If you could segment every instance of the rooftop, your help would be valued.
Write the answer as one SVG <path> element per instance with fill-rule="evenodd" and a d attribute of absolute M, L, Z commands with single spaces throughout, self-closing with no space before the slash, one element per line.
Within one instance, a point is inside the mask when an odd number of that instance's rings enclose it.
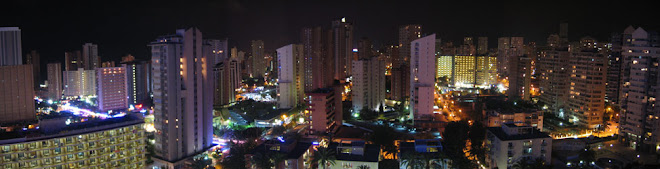
<path fill-rule="evenodd" d="M 143 123 L 145 122 L 141 114 L 136 113 L 120 117 L 104 119 L 96 118 L 78 118 L 80 122 L 72 122 L 71 119 L 76 119 L 77 116 L 64 116 L 60 118 L 41 120 L 39 128 L 4 133 L 0 133 L 0 144 L 11 144 L 21 142 L 40 140 L 60 137 L 64 137 L 78 134 L 94 132 Z"/>
<path fill-rule="evenodd" d="M 376 162 L 379 162 L 380 148 L 378 145 L 371 144 L 367 144 L 363 146 L 355 145 L 357 147 L 364 147 L 362 153 L 364 154 L 345 153 L 338 149 L 339 145 L 339 143 L 333 142 L 327 147 L 336 151 L 336 160 L 351 161 Z M 341 146 L 346 147 L 345 143 Z M 353 150 L 351 151 L 355 151 L 357 150 Z"/>
<path fill-rule="evenodd" d="M 513 124 L 508 123 L 501 127 L 490 127 L 489 126 L 488 131 L 494 135 L 500 140 L 504 141 L 513 140 L 535 139 L 542 138 L 552 138 L 546 133 L 542 132 L 536 128 L 535 127 L 525 126 L 516 126 Z M 517 130 L 518 129 L 523 129 L 527 131 L 522 133 L 518 132 L 508 132 L 504 130 L 511 129 Z"/>

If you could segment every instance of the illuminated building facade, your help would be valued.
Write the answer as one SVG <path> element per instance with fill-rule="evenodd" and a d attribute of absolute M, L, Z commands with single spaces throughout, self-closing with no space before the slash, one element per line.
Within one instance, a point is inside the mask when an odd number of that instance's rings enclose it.
<path fill-rule="evenodd" d="M 418 39 L 411 42 L 410 55 L 411 56 L 410 63 L 410 104 L 411 114 L 416 119 L 432 115 L 433 111 L 435 80 L 435 42 L 436 38 L 435 33 Z"/>
<path fill-rule="evenodd" d="M 355 111 L 360 111 L 364 108 L 375 111 L 378 111 L 381 106 L 384 106 L 385 94 L 385 68 L 384 61 L 379 59 L 378 57 L 370 57 L 372 58 L 360 59 L 353 62 L 353 74 L 352 89 L 351 89 L 353 109 Z"/>
<path fill-rule="evenodd" d="M 125 109 L 129 107 L 128 104 L 129 100 L 127 82 L 127 73 L 125 67 L 104 67 L 102 68 L 97 68 L 96 71 L 97 85 L 98 107 L 100 111 L 114 110 L 119 109 Z"/>
<path fill-rule="evenodd" d="M 605 87 L 607 75 L 607 57 L 592 48 L 573 53 L 571 59 L 571 68 L 569 95 L 568 101 L 566 105 L 572 117 L 569 119 L 581 126 L 589 128 L 596 128 L 603 123 L 603 114 L 605 110 L 605 97 L 606 89 Z"/>
<path fill-rule="evenodd" d="M 303 46 L 298 44 L 291 44 L 277 49 L 278 65 L 278 84 L 277 88 L 278 98 L 278 107 L 286 109 L 287 108 L 292 108 L 301 105 L 303 101 L 304 93 L 304 86 L 303 82 L 304 70 Z"/>
<path fill-rule="evenodd" d="M 198 28 L 178 29 L 174 35 L 161 36 L 149 44 L 152 53 L 153 89 L 155 140 L 155 166 L 172 169 L 183 167 L 190 158 L 207 150 L 212 145 L 213 133 L 212 121 L 213 117 L 213 92 L 214 82 L 212 72 L 212 63 L 210 45 L 203 40 L 202 32 Z"/>
<path fill-rule="evenodd" d="M 146 167 L 146 135 L 143 126 L 145 120 L 133 120 L 101 125 L 96 125 L 79 129 L 73 129 L 63 133 L 43 134 L 31 137 L 24 137 L 4 140 L 0 140 L 0 152 L 1 168 L 46 168 L 50 169 L 67 168 L 88 168 L 92 169 L 113 168 L 142 168 Z M 61 125 L 65 125 L 62 120 Z"/>
<path fill-rule="evenodd" d="M 537 66 L 537 72 L 539 76 L 539 91 L 540 89 L 539 101 L 547 106 L 550 111 L 557 113 L 558 116 L 565 118 L 564 109 L 569 96 L 570 64 L 565 64 L 570 62 L 570 54 L 567 48 L 553 48 L 548 50 L 542 50 L 539 59 Z"/>
<path fill-rule="evenodd" d="M 317 89 L 316 91 L 306 93 L 307 96 L 306 101 L 308 102 L 307 105 L 306 110 L 311 113 L 311 129 L 312 131 L 321 133 L 330 132 L 333 130 L 338 129 L 338 127 L 342 125 L 343 115 L 342 111 L 342 107 L 341 90 L 343 86 L 336 85 L 332 88 Z"/>
<path fill-rule="evenodd" d="M 82 64 L 84 69 L 87 70 L 93 70 L 97 68 L 101 67 L 101 63 L 100 58 L 98 55 L 98 45 L 90 43 L 84 43 L 82 49 L 83 47 L 82 54 Z"/>
<path fill-rule="evenodd" d="M 435 59 L 437 59 L 436 64 L 437 62 L 436 78 L 445 77 L 449 78 L 447 79 L 451 79 L 453 78 L 452 74 L 453 70 L 454 56 L 439 56 Z"/>
<path fill-rule="evenodd" d="M 313 28 L 303 28 L 301 37 L 304 53 L 304 86 L 305 92 L 310 92 L 319 88 L 323 88 L 330 87 L 334 81 L 334 63 L 332 45 L 332 31 L 326 30 L 320 27 Z"/>
<path fill-rule="evenodd" d="M 125 68 L 126 72 L 127 82 L 128 102 L 133 105 L 141 103 L 150 98 L 149 94 L 151 91 L 149 83 L 151 80 L 150 68 L 151 70 L 150 64 L 145 61 L 133 61 L 129 62 L 125 62 L 120 65 Z"/>
<path fill-rule="evenodd" d="M 658 101 L 659 94 L 655 92 L 658 82 L 658 67 L 660 56 L 660 46 L 657 34 L 647 31 L 640 27 L 636 28 L 630 26 L 624 30 L 623 36 L 622 57 L 623 59 L 621 67 L 622 81 L 622 92 L 620 98 L 621 106 L 622 110 L 619 125 L 619 140 L 625 144 L 639 151 L 654 152 L 660 151 L 660 123 L 658 123 L 659 112 Z"/>
<path fill-rule="evenodd" d="M 492 56 L 477 56 L 476 59 L 476 74 L 475 85 L 478 87 L 489 88 L 493 85 L 497 83 L 497 58 Z"/>
<path fill-rule="evenodd" d="M 454 56 L 453 77 L 453 82 L 454 86 L 458 87 L 462 87 L 469 88 L 474 87 L 475 83 L 475 73 L 476 57 L 474 56 Z"/>
<path fill-rule="evenodd" d="M 64 87 L 63 96 L 69 96 L 73 97 L 78 96 L 92 96 L 96 95 L 96 70 L 85 70 L 82 68 L 78 68 L 77 70 L 71 71 L 63 71 L 64 84 L 63 82 Z"/>

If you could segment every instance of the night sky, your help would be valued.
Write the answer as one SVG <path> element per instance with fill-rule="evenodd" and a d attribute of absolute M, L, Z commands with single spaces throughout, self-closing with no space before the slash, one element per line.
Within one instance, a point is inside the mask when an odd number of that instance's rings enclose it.
<path fill-rule="evenodd" d="M 404 24 L 422 24 L 424 33 L 437 33 L 439 38 L 457 43 L 465 36 L 488 36 L 492 48 L 496 47 L 497 36 L 524 36 L 526 42 L 533 41 L 545 44 L 545 40 L 549 34 L 558 32 L 558 24 L 562 21 L 569 22 L 569 40 L 574 41 L 583 36 L 591 36 L 601 41 L 607 41 L 611 32 L 621 32 L 629 25 L 642 26 L 647 30 L 658 30 L 660 25 L 654 12 L 654 5 L 641 3 L 630 5 L 635 1 L 612 2 L 608 1 L 586 2 L 556 1 L 552 3 L 526 2 L 528 1 L 502 3 L 498 1 L 476 2 L 440 1 L 419 1 L 407 0 L 396 3 L 374 1 L 368 2 L 305 0 L 307 1 L 244 1 L 234 0 L 224 1 L 216 0 L 194 1 L 120 1 L 95 2 L 97 0 L 73 1 L 65 4 L 53 1 L 13 0 L 4 0 L 0 6 L 0 26 L 19 26 L 22 30 L 23 54 L 35 49 L 41 54 L 43 64 L 63 59 L 65 51 L 80 50 L 83 43 L 90 42 L 99 44 L 99 55 L 106 61 L 111 60 L 118 61 L 120 57 L 130 53 L 140 59 L 145 59 L 149 57 L 148 49 L 146 45 L 160 35 L 173 34 L 176 28 L 199 27 L 207 38 L 229 38 L 232 46 L 237 46 L 240 50 L 249 51 L 249 40 L 264 39 L 267 51 L 272 51 L 281 46 L 291 43 L 299 43 L 299 34 L 302 27 L 317 26 L 329 27 L 332 20 L 344 17 L 355 25 L 355 38 L 368 37 L 374 40 L 376 45 L 385 44 L 393 44 L 397 42 L 398 26 Z"/>

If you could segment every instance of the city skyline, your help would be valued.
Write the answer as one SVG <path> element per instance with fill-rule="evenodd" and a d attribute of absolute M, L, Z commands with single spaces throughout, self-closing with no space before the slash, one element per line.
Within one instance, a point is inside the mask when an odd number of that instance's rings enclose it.
<path fill-rule="evenodd" d="M 274 52 L 277 47 L 292 43 L 299 43 L 300 30 L 304 27 L 315 26 L 331 27 L 330 22 L 345 17 L 355 25 L 355 38 L 368 37 L 378 46 L 396 43 L 398 25 L 411 24 L 421 24 L 424 28 L 424 34 L 438 33 L 438 37 L 456 42 L 460 41 L 464 36 L 488 36 L 490 46 L 495 46 L 497 37 L 512 36 L 523 36 L 530 41 L 543 43 L 549 34 L 559 32 L 558 23 L 564 21 L 569 22 L 569 36 L 573 41 L 583 36 L 590 36 L 602 41 L 608 41 L 610 34 L 631 25 L 657 31 L 660 25 L 647 21 L 651 10 L 641 10 L 637 13 L 620 13 L 616 15 L 600 15 L 602 11 L 613 11 L 624 8 L 629 4 L 574 2 L 565 7 L 560 3 L 539 4 L 525 3 L 479 2 L 438 5 L 436 10 L 433 5 L 421 5 L 424 12 L 417 12 L 417 5 L 428 2 L 405 3 L 369 2 L 313 4 L 308 2 L 294 1 L 281 3 L 260 1 L 246 2 L 232 0 L 225 1 L 193 2 L 189 3 L 171 2 L 154 3 L 138 2 L 128 5 L 116 2 L 109 2 L 58 4 L 12 1 L 6 6 L 15 6 L 10 9 L 2 10 L 0 14 L 13 17 L 0 18 L 1 26 L 16 26 L 29 33 L 23 33 L 23 51 L 37 50 L 44 58 L 43 63 L 61 60 L 61 51 L 77 50 L 81 44 L 91 42 L 99 45 L 99 56 L 103 56 L 104 61 L 117 61 L 123 56 L 131 54 L 140 59 L 148 58 L 149 50 L 141 44 L 147 43 L 155 36 L 165 34 L 170 30 L 191 27 L 197 27 L 211 38 L 229 38 L 230 47 L 238 46 L 240 50 L 249 51 L 251 40 L 264 40 L 267 52 Z M 48 45 L 39 43 L 40 39 L 57 39 L 59 43 Z M 94 10 L 95 6 L 105 6 L 102 10 Z M 459 6 L 468 8 L 450 8 L 445 6 Z M 541 9 L 535 8 L 536 5 L 544 5 Z M 59 33 L 52 33 L 54 26 Z M 475 10 L 467 13 L 460 10 Z M 56 10 L 51 6 L 62 6 Z M 164 14 L 157 11 L 171 11 Z M 567 11 L 559 13 L 552 10 Z M 136 39 L 129 42 L 126 38 Z M 642 6 L 635 9 L 648 7 Z"/>

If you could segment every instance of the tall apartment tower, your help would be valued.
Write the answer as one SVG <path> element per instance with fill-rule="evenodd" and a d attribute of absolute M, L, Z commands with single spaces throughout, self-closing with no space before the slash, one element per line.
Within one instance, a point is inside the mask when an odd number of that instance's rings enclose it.
<path fill-rule="evenodd" d="M 98 102 L 98 107 L 100 111 L 104 111 L 120 109 L 125 109 L 129 107 L 129 100 L 127 83 L 128 81 L 125 67 L 104 67 L 102 68 L 98 68 L 94 71 L 96 71 L 97 90 Z"/>
<path fill-rule="evenodd" d="M 421 29 L 422 31 L 421 25 L 405 25 L 399 27 L 399 33 L 398 37 L 399 41 L 399 56 L 397 60 L 393 61 L 393 67 L 399 67 L 401 64 L 405 63 L 409 63 L 411 55 L 409 52 L 411 47 L 409 45 L 411 42 L 421 37 Z"/>
<path fill-rule="evenodd" d="M 327 88 L 333 85 L 334 79 L 334 62 L 332 44 L 332 31 L 324 30 L 320 27 L 313 28 L 302 28 L 301 41 L 303 46 L 304 68 L 304 86 L 305 92 L 311 92 L 320 88 Z"/>
<path fill-rule="evenodd" d="M 149 94 L 150 89 L 149 88 L 149 83 L 151 79 L 150 72 L 150 67 L 148 62 L 144 61 L 138 61 L 132 60 L 130 61 L 126 60 L 127 62 L 122 61 L 121 67 L 124 67 L 126 72 L 127 91 L 128 99 L 128 103 L 133 105 L 141 103 L 148 99 L 150 97 Z"/>
<path fill-rule="evenodd" d="M 224 39 L 209 39 L 208 42 L 211 46 L 212 58 L 213 56 L 214 64 L 213 62 L 214 65 L 225 60 L 225 59 L 229 58 L 229 54 L 230 52 L 228 46 L 228 39 L 226 38 Z"/>
<path fill-rule="evenodd" d="M 477 56 L 476 59 L 476 66 L 475 70 L 476 72 L 475 85 L 478 87 L 489 88 L 493 85 L 497 83 L 497 58 L 494 56 L 482 55 L 484 56 Z"/>
<path fill-rule="evenodd" d="M 33 79 L 35 89 L 38 89 L 42 81 L 41 79 L 41 75 L 40 57 L 39 53 L 35 50 L 33 50 L 29 52 L 31 53 L 27 53 L 25 59 L 25 64 L 28 64 L 32 65 L 33 68 L 34 80 Z"/>
<path fill-rule="evenodd" d="M 29 65 L 7 65 L 3 66 L 0 66 L 0 118 L 0 123 L 23 122 L 37 120 L 36 115 L 34 97 L 35 95 L 32 78 L 25 78 L 32 76 L 32 67 Z"/>
<path fill-rule="evenodd" d="M 216 64 L 213 70 L 216 82 L 215 81 L 214 100 L 214 105 L 218 106 L 222 106 L 227 105 L 236 101 L 235 93 L 236 89 L 240 88 L 239 84 L 241 80 L 239 69 L 239 64 L 237 58 L 228 58 Z"/>
<path fill-rule="evenodd" d="M 366 37 L 363 37 L 358 40 L 358 59 L 367 59 L 373 56 L 374 55 L 372 43 L 370 39 Z"/>
<path fill-rule="evenodd" d="M 340 126 L 342 126 L 342 122 L 343 118 L 341 92 L 343 86 L 338 84 L 328 88 L 320 88 L 315 90 L 311 92 L 306 93 L 307 97 L 305 98 L 308 105 L 304 108 L 311 113 L 307 116 L 311 119 L 311 130 L 318 133 L 323 133 L 335 131 Z"/>
<path fill-rule="evenodd" d="M 101 63 L 100 58 L 98 55 L 98 45 L 91 43 L 85 43 L 82 48 L 83 48 L 82 53 L 82 63 L 84 67 L 85 70 L 93 70 L 97 68 L 101 67 Z"/>
<path fill-rule="evenodd" d="M 596 128 L 603 122 L 604 104 L 606 89 L 605 87 L 607 75 L 607 57 L 597 51 L 598 49 L 590 48 L 578 51 L 574 51 L 570 60 L 571 69 L 569 96 L 567 104 L 567 108 L 571 114 L 570 118 L 576 123 L 581 126 L 589 128 Z"/>
<path fill-rule="evenodd" d="M 64 83 L 63 84 L 64 88 L 63 93 L 64 96 L 74 97 L 79 96 L 91 96 L 96 95 L 96 72 L 93 70 L 85 70 L 82 68 L 78 68 L 78 70 L 72 71 L 64 71 L 63 74 Z"/>
<path fill-rule="evenodd" d="M 497 57 L 498 73 L 501 79 L 502 78 L 508 77 L 508 72 L 509 60 L 507 56 L 509 56 L 509 50 L 511 46 L 511 38 L 509 37 L 499 37 L 498 40 Z"/>
<path fill-rule="evenodd" d="M 488 53 L 488 37 L 478 37 L 477 51 L 477 55 L 487 55 Z"/>
<path fill-rule="evenodd" d="M 50 63 L 48 64 L 47 65 L 47 79 L 48 99 L 57 100 L 61 99 L 62 95 L 62 70 L 61 63 Z"/>
<path fill-rule="evenodd" d="M 353 77 L 352 98 L 353 110 L 358 112 L 365 108 L 370 110 L 377 111 L 383 106 L 385 97 L 385 65 L 383 60 L 381 60 L 377 57 L 369 57 L 371 58 L 361 59 L 353 62 Z"/>
<path fill-rule="evenodd" d="M 432 34 L 418 39 L 411 42 L 410 54 L 411 58 L 410 73 L 410 87 L 411 85 L 410 94 L 410 111 L 416 120 L 417 119 L 432 115 L 433 111 L 435 76 L 435 45 L 436 35 Z"/>
<path fill-rule="evenodd" d="M 539 102 L 544 103 L 551 112 L 559 112 L 559 117 L 565 118 L 564 110 L 566 102 L 569 96 L 570 72 L 570 66 L 569 64 L 571 55 L 567 48 L 553 48 L 546 50 L 542 50 L 539 56 L 537 66 L 536 66 L 539 79 L 539 87 L 540 93 L 539 98 Z"/>
<path fill-rule="evenodd" d="M 0 66 L 19 65 L 23 65 L 22 53 L 22 49 L 21 30 L 17 27 L 0 27 Z"/>
<path fill-rule="evenodd" d="M 354 29 L 352 24 L 347 22 L 345 18 L 341 18 L 343 19 L 332 21 L 333 37 L 333 44 L 334 48 L 333 52 L 335 61 L 335 80 L 343 80 L 347 77 L 351 75 L 351 67 L 353 59 L 352 48 L 353 50 L 353 29 Z"/>
<path fill-rule="evenodd" d="M 399 41 L 398 57 L 393 57 L 392 62 L 392 72 L 391 89 L 392 99 L 397 100 L 402 100 L 410 96 L 410 71 L 410 53 L 411 47 L 409 46 L 413 40 L 415 40 L 421 37 L 421 25 L 405 25 L 399 27 L 399 33 L 398 37 Z"/>
<path fill-rule="evenodd" d="M 278 103 L 278 107 L 284 109 L 292 108 L 300 105 L 303 103 L 304 91 L 304 86 L 303 82 L 304 70 L 303 46 L 298 44 L 291 44 L 277 49 L 278 65 L 279 68 L 278 73 L 278 81 L 277 92 L 279 96 Z"/>
<path fill-rule="evenodd" d="M 213 112 L 213 89 L 214 84 L 212 74 L 212 54 L 209 44 L 204 41 L 202 32 L 198 28 L 178 29 L 174 35 L 161 36 L 149 44 L 152 55 L 153 87 L 155 138 L 155 160 L 157 167 L 174 169 L 183 167 L 190 157 L 205 151 L 212 146 L 213 132 L 212 124 Z"/>
<path fill-rule="evenodd" d="M 619 101 L 621 89 L 621 67 L 623 59 L 622 56 L 623 35 L 620 33 L 614 33 L 611 37 L 610 41 L 612 45 L 610 53 L 607 56 L 608 60 L 607 71 L 607 77 L 606 90 L 605 101 L 610 104 L 616 105 L 620 105 L 620 101 Z M 628 32 L 633 32 L 635 28 L 629 27 L 630 28 Z"/>
<path fill-rule="evenodd" d="M 452 77 L 451 81 L 453 85 L 457 87 L 468 88 L 474 88 L 476 78 L 475 74 L 476 56 L 471 56 L 467 55 L 467 56 L 462 55 L 460 56 L 454 56 L 452 69 Z"/>
<path fill-rule="evenodd" d="M 620 132 L 619 138 L 624 144 L 641 151 L 658 152 L 657 146 L 660 145 L 660 124 L 656 118 L 660 115 L 660 109 L 657 105 L 659 100 L 660 95 L 656 92 L 660 78 L 658 78 L 659 71 L 658 66 L 660 58 L 660 47 L 658 33 L 647 31 L 640 27 L 636 28 L 630 27 L 624 31 L 623 35 L 622 58 L 622 92 L 620 101 L 622 110 L 620 120 L 619 132 Z"/>
<path fill-rule="evenodd" d="M 264 42 L 261 40 L 253 40 L 252 42 L 251 40 L 252 58 L 251 56 L 252 63 L 251 67 L 252 71 L 252 76 L 255 77 L 264 77 L 265 75 L 267 64 L 266 66 L 265 60 L 266 62 L 264 50 Z"/>
<path fill-rule="evenodd" d="M 509 70 L 512 74 L 509 74 L 509 86 L 507 91 L 507 95 L 509 99 L 516 100 L 514 99 L 530 100 L 531 98 L 530 92 L 531 88 L 532 61 L 530 57 L 524 56 L 513 56 L 509 62 Z"/>
<path fill-rule="evenodd" d="M 65 52 L 65 61 L 64 65 L 65 67 L 65 71 L 75 71 L 79 69 L 77 68 L 83 68 L 83 65 L 82 54 L 80 50 L 76 50 L 78 51 L 69 52 Z"/>

